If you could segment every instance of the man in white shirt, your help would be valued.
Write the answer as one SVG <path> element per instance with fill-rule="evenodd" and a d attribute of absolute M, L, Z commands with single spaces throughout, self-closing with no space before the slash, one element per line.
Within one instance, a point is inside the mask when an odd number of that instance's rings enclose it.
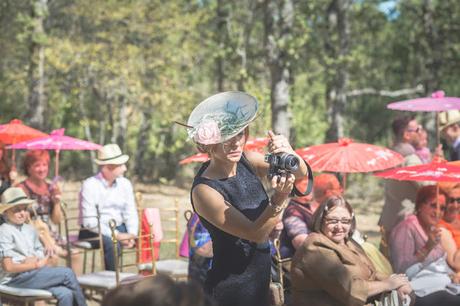
<path fill-rule="evenodd" d="M 129 156 L 122 153 L 121 150 L 117 144 L 107 144 L 98 152 L 98 156 L 95 161 L 100 167 L 100 172 L 94 176 L 87 179 L 83 182 L 80 194 L 80 223 L 83 228 L 80 232 L 79 239 L 85 239 L 94 237 L 97 230 L 97 219 L 93 217 L 97 215 L 96 205 L 100 214 L 101 230 L 103 241 L 105 265 L 105 270 L 115 270 L 115 260 L 113 254 L 113 246 L 109 221 L 114 218 L 117 225 L 116 232 L 116 237 L 124 247 L 130 248 L 134 247 L 135 242 L 133 238 L 138 235 L 139 221 L 131 182 L 123 176 L 127 169 L 125 165 L 129 158 Z"/>

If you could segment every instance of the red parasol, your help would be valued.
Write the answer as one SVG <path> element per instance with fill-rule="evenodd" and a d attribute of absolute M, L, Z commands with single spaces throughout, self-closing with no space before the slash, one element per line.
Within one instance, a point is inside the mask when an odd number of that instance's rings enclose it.
<path fill-rule="evenodd" d="M 25 141 L 10 146 L 7 148 L 17 149 L 40 150 L 56 150 L 55 167 L 55 176 L 58 177 L 59 159 L 59 154 L 61 150 L 97 150 L 103 147 L 102 146 L 91 142 L 64 135 L 65 128 L 52 131 L 49 136 L 45 134 L 46 137 Z"/>
<path fill-rule="evenodd" d="M 23 124 L 21 120 L 17 119 L 12 119 L 8 124 L 4 124 L 0 126 L 0 141 L 6 144 L 15 144 L 24 141 L 43 137 L 47 137 L 48 135 L 40 131 L 30 127 Z M 13 154 L 12 159 L 14 165 L 15 157 L 15 152 L 13 149 Z"/>
<path fill-rule="evenodd" d="M 356 143 L 347 138 L 343 138 L 335 143 L 328 143 L 295 150 L 301 157 L 307 161 L 314 171 L 320 172 L 325 171 L 347 173 L 371 172 L 385 169 L 393 167 L 402 163 L 404 159 L 400 154 L 386 148 L 364 143 Z"/>
<path fill-rule="evenodd" d="M 0 141 L 6 144 L 13 144 L 24 141 L 32 139 L 44 137 L 48 136 L 48 135 L 40 131 L 27 126 L 23 124 L 21 120 L 17 119 L 12 119 L 8 124 L 4 124 L 0 126 Z"/>
<path fill-rule="evenodd" d="M 259 151 L 259 152 L 267 145 L 269 141 L 268 137 L 256 137 L 258 138 L 249 139 L 246 143 L 244 150 L 249 151 Z M 180 161 L 179 164 L 182 165 L 194 162 L 205 162 L 210 159 L 206 153 L 199 153 L 194 155 L 193 155 L 186 158 Z"/>
<path fill-rule="evenodd" d="M 375 174 L 376 176 L 384 178 L 398 180 L 421 181 L 452 182 L 460 182 L 460 166 L 450 164 L 443 160 L 439 160 L 435 159 L 431 163 L 397 168 Z"/>
<path fill-rule="evenodd" d="M 180 161 L 179 164 L 182 165 L 194 162 L 204 162 L 208 160 L 209 159 L 208 154 L 204 153 L 200 153 L 193 155 L 186 158 Z"/>

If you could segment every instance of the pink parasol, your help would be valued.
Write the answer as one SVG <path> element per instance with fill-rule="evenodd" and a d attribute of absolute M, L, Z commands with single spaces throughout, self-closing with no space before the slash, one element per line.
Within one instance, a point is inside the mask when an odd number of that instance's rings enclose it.
<path fill-rule="evenodd" d="M 387 105 L 387 108 L 394 110 L 409 111 L 422 111 L 429 112 L 433 111 L 437 112 L 460 109 L 460 98 L 454 97 L 445 97 L 444 91 L 436 91 L 430 97 L 420 98 L 414 99 L 391 103 Z"/>
<path fill-rule="evenodd" d="M 37 139 L 26 141 L 11 145 L 7 148 L 17 149 L 38 150 L 55 150 L 56 154 L 55 167 L 55 176 L 58 177 L 59 159 L 59 154 L 61 150 L 97 150 L 103 147 L 102 146 L 91 142 L 64 135 L 65 128 L 63 128 L 52 131 L 49 136 Z"/>
<path fill-rule="evenodd" d="M 245 145 L 244 150 L 249 151 L 256 151 L 261 152 L 263 148 L 267 145 L 269 141 L 268 137 L 259 137 L 255 138 L 249 139 L 248 140 Z M 209 159 L 208 154 L 204 153 L 200 153 L 193 155 L 181 160 L 178 164 L 182 165 L 194 162 L 205 162 Z"/>

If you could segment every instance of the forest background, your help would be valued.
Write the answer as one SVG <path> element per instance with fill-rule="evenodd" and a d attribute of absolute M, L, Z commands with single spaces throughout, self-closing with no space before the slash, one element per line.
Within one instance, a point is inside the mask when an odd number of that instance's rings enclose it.
<path fill-rule="evenodd" d="M 264 136 L 268 128 L 287 135 L 296 148 L 349 137 L 358 141 L 391 146 L 391 121 L 399 113 L 385 109 L 388 103 L 413 97 L 427 96 L 440 88 L 449 96 L 460 96 L 460 0 L 232 0 L 99 0 L 1 0 L 0 8 L 0 124 L 16 117 L 45 132 L 64 127 L 67 135 L 83 138 L 102 144 L 116 142 L 130 155 L 129 175 L 143 182 L 188 185 L 194 168 L 177 164 L 179 160 L 196 152 L 193 143 L 187 140 L 186 130 L 173 121 L 186 122 L 188 114 L 199 101 L 219 91 L 242 90 L 256 96 L 261 104 L 261 114 L 252 126 L 251 136 Z M 61 174 L 67 178 L 80 180 L 95 171 L 88 152 L 67 152 L 61 155 Z M 420 120 L 434 134 L 433 114 L 420 114 Z"/>

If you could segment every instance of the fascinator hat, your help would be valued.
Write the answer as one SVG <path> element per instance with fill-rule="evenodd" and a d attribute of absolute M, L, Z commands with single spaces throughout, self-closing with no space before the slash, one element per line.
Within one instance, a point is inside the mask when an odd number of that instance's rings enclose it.
<path fill-rule="evenodd" d="M 195 142 L 199 144 L 206 145 L 221 143 L 237 135 L 247 127 L 249 123 L 253 121 L 256 117 L 258 109 L 258 103 L 257 99 L 247 93 L 236 91 L 228 91 L 219 93 L 209 97 L 196 106 L 190 115 L 187 124 L 189 137 Z"/>

